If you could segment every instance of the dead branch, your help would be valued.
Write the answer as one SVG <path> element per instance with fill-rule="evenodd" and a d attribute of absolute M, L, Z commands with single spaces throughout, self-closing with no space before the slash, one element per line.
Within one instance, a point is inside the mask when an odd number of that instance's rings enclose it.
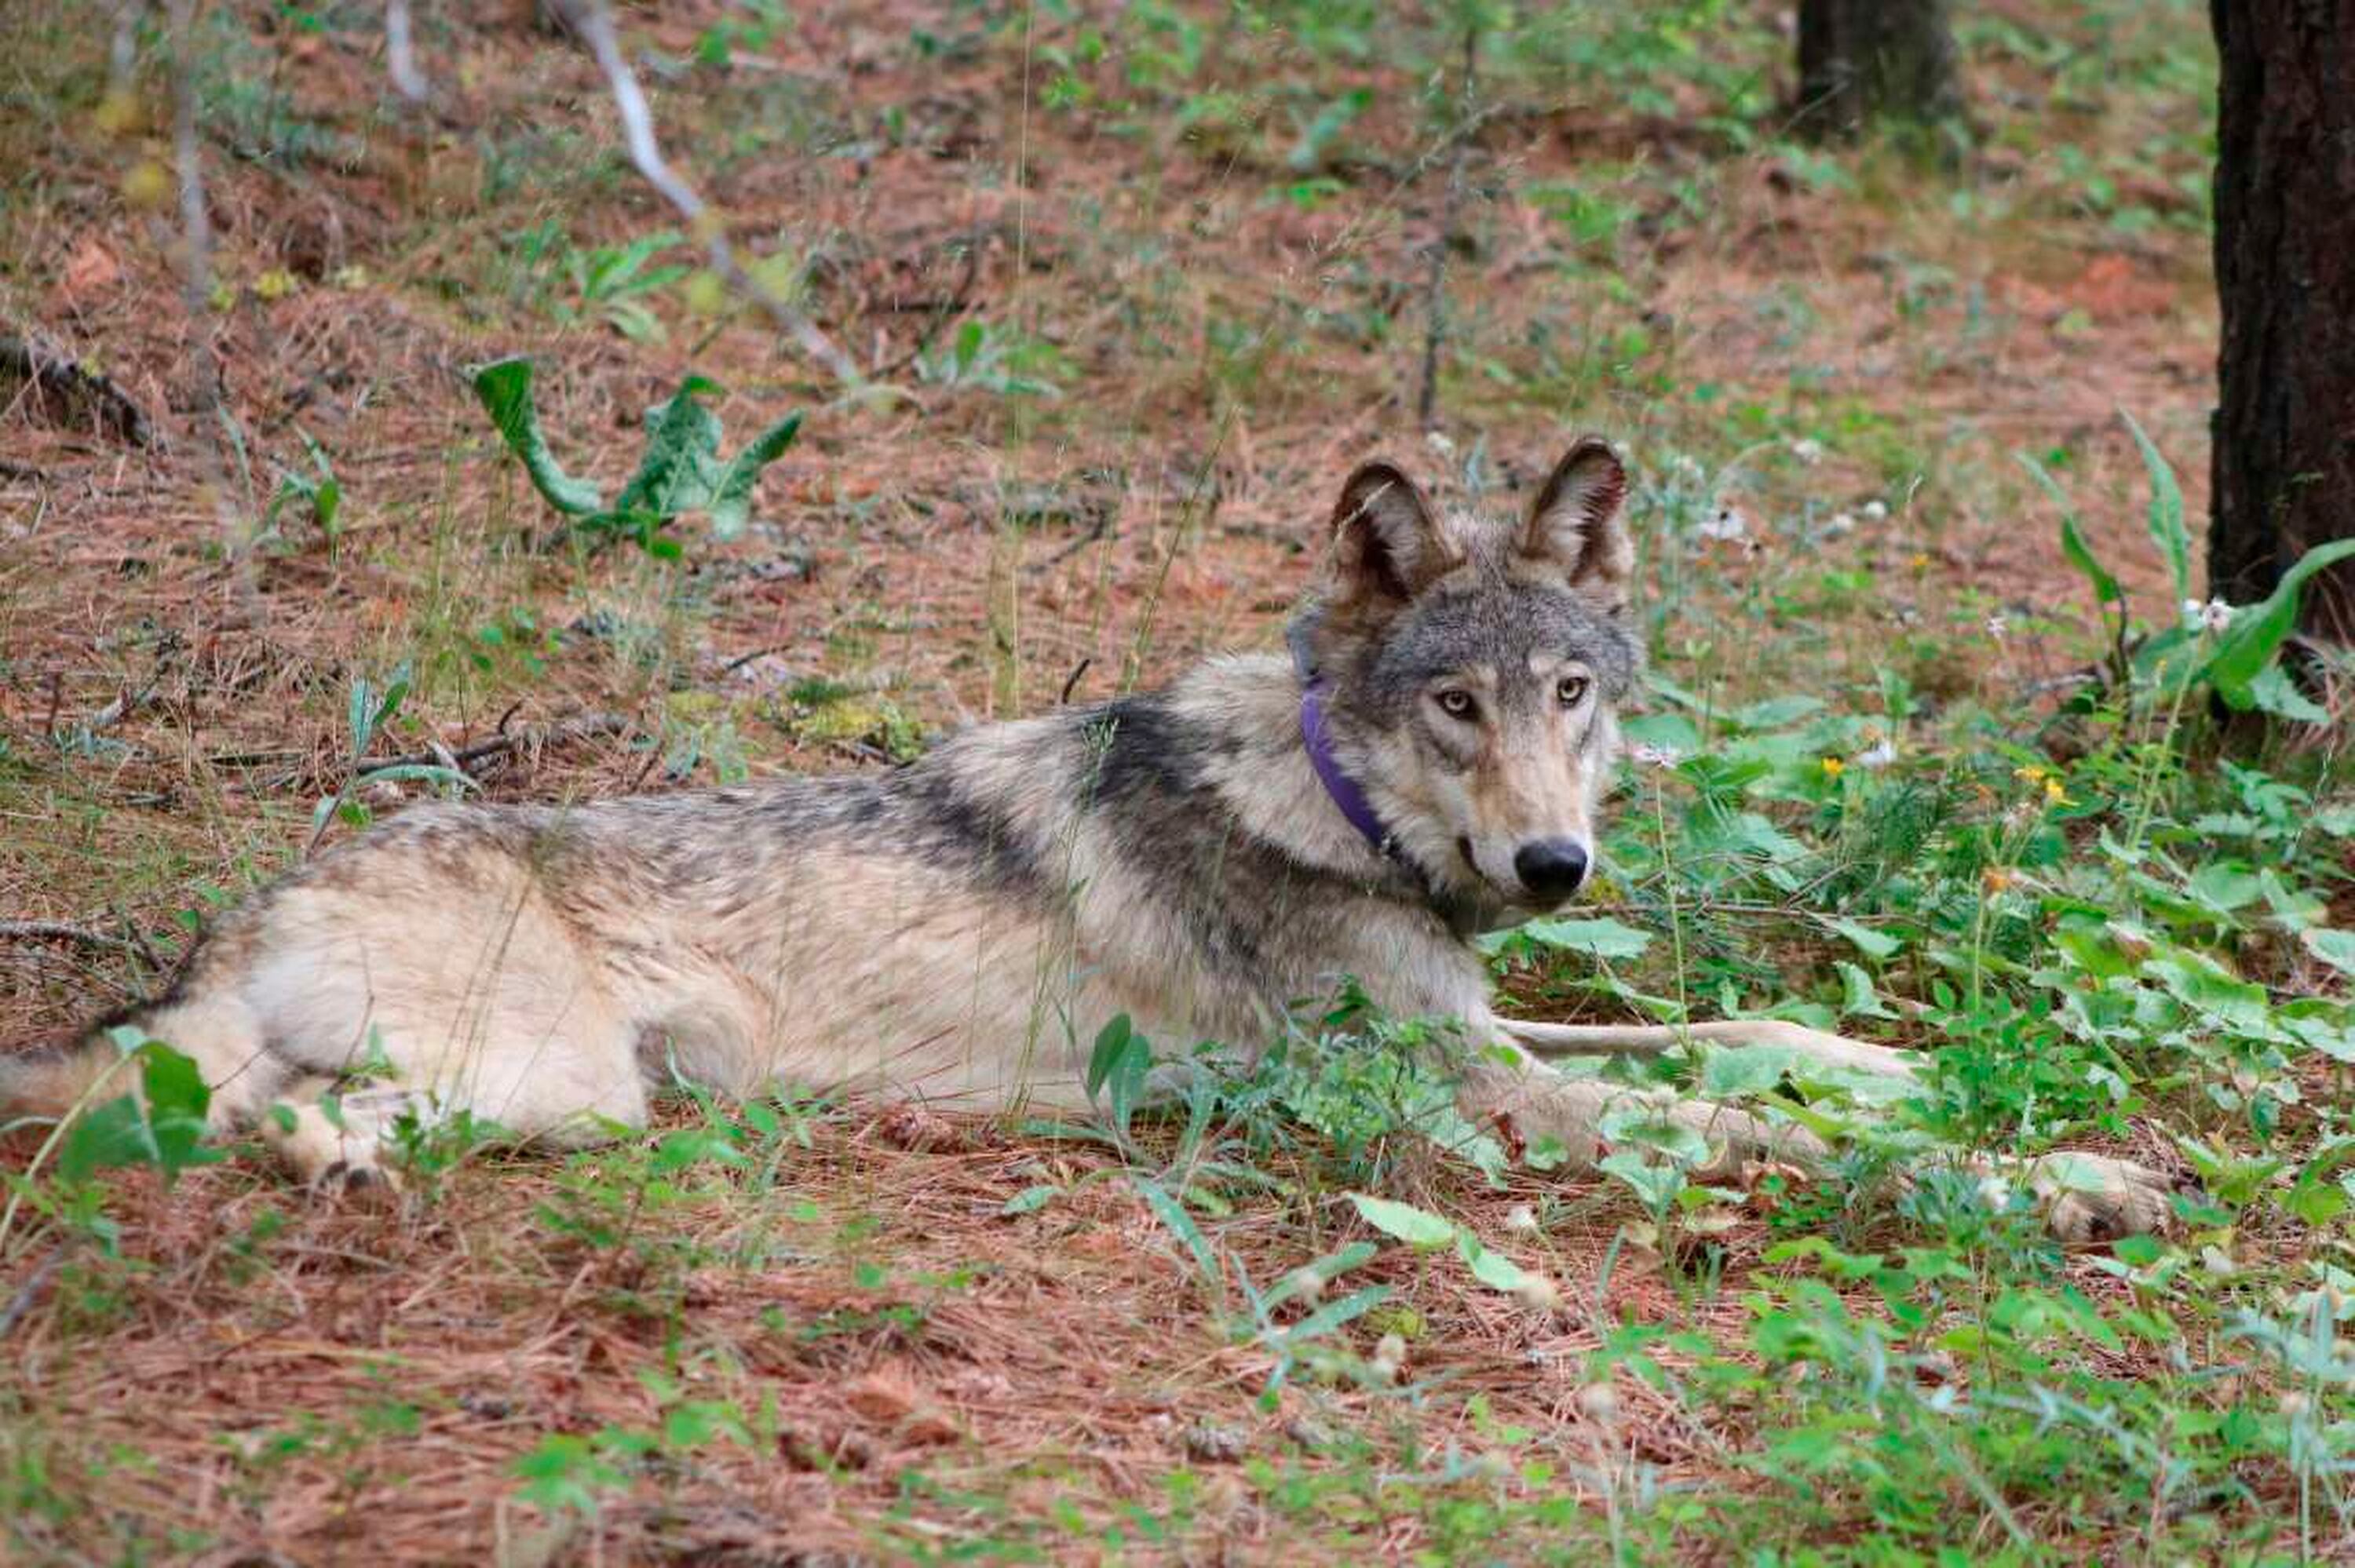
<path fill-rule="evenodd" d="M 387 69 L 397 90 L 410 102 L 421 104 L 430 101 L 431 87 L 417 65 L 413 50 L 410 0 L 388 0 L 386 14 Z"/>
<path fill-rule="evenodd" d="M 142 408 L 108 376 L 28 338 L 0 334 L 0 372 L 27 382 L 41 397 L 67 408 L 86 408 L 99 425 L 118 438 L 143 449 L 153 446 L 153 428 Z"/>
<path fill-rule="evenodd" d="M 574 716 L 538 727 L 502 733 L 481 742 L 455 749 L 437 746 L 426 751 L 364 763 L 355 769 L 355 780 L 363 781 L 376 774 L 396 768 L 438 766 L 470 774 L 478 763 L 509 756 L 519 750 L 536 749 L 556 741 L 630 733 L 634 727 L 625 716 L 606 711 Z"/>
<path fill-rule="evenodd" d="M 243 524 L 230 496 L 228 465 L 221 451 L 221 433 L 229 418 L 223 395 L 222 372 L 210 318 L 211 238 L 198 132 L 199 105 L 193 68 L 196 0 L 170 0 L 170 73 L 173 100 L 173 137 L 181 221 L 183 308 L 189 334 L 196 382 L 198 446 L 205 461 L 205 475 L 228 559 L 241 566 L 240 580 L 250 604 L 255 598 Z"/>
<path fill-rule="evenodd" d="M 1426 335 L 1417 404 L 1418 423 L 1426 430 L 1436 429 L 1439 366 L 1446 332 L 1445 268 L 1448 253 L 1455 242 L 1467 151 L 1477 119 L 1473 103 L 1478 31 L 1476 25 L 1465 24 L 1461 83 L 1455 109 L 1449 172 L 1438 232 L 1433 240 L 1427 282 Z"/>
<path fill-rule="evenodd" d="M 713 267 L 732 288 L 757 305 L 811 357 L 847 387 L 856 388 L 865 382 L 853 362 L 807 317 L 740 265 L 719 217 L 666 162 L 655 136 L 647 101 L 621 48 L 608 6 L 601 0 L 560 0 L 559 12 L 568 25 L 586 43 L 606 78 L 623 127 L 630 155 L 640 175 L 685 218 L 692 234 L 705 243 Z"/>
<path fill-rule="evenodd" d="M 127 939 L 70 923 L 38 919 L 24 920 L 0 920 L 0 940 L 34 942 L 40 941 L 64 942 L 105 951 L 136 951 L 138 945 Z"/>

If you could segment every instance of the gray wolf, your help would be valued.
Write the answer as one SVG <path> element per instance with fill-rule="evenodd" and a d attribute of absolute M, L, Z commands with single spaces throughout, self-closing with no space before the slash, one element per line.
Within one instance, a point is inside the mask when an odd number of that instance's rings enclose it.
<path fill-rule="evenodd" d="M 1214 658 L 1163 690 L 966 731 L 900 770 L 549 807 L 422 805 L 292 873 L 217 922 L 169 995 L 131 1020 L 198 1064 L 220 1123 L 257 1125 L 303 1178 L 325 1184 L 390 1180 L 368 1092 L 325 1099 L 364 1062 L 410 1103 L 470 1110 L 524 1138 L 579 1142 L 645 1123 L 649 1092 L 674 1074 L 729 1094 L 755 1095 L 778 1080 L 975 1107 L 1083 1107 L 1090 1046 L 1119 1013 L 1154 1042 L 1264 1045 L 1302 1001 L 1330 997 L 1347 976 L 1392 1016 L 1455 1019 L 1471 1043 L 1459 1097 L 1472 1119 L 1560 1140 L 1574 1167 L 1600 1158 L 1603 1116 L 1628 1089 L 1560 1073 L 1546 1055 L 1772 1044 L 1857 1071 L 1904 1077 L 1906 1054 L 1769 1021 L 1615 1030 L 1518 1022 L 1495 1016 L 1475 934 L 1562 906 L 1587 879 L 1640 651 L 1627 613 L 1634 558 L 1622 462 L 1605 442 L 1573 444 L 1517 517 L 1438 512 L 1398 467 L 1370 462 L 1349 477 L 1336 506 L 1325 582 L 1289 626 L 1289 655 Z M 2127 1162 L 2076 1156 L 2069 1184 L 2025 1166 L 2064 1235 L 2155 1228 L 2167 1215 L 2163 1182 Z M 97 1033 L 73 1051 L 7 1061 L 0 1103 L 62 1114 L 120 1057 Z M 1703 1130 L 1724 1163 L 1764 1156 L 1806 1163 L 1823 1151 L 1800 1128 L 1689 1100 L 1666 1112 Z"/>

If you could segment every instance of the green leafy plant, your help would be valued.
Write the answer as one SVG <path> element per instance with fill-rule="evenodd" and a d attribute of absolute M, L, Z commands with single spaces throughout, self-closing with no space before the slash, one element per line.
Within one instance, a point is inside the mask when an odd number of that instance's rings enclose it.
<path fill-rule="evenodd" d="M 596 485 L 564 472 L 543 436 L 533 395 L 533 371 L 529 360 L 515 357 L 483 366 L 473 375 L 474 388 L 503 440 L 519 460 L 541 497 L 567 519 L 560 534 L 583 535 L 593 542 L 632 538 L 650 554 L 673 558 L 682 553 L 677 540 L 664 533 L 681 514 L 696 511 L 706 513 L 715 535 L 724 540 L 741 534 L 749 522 L 753 489 L 762 471 L 792 446 L 802 419 L 796 412 L 763 429 L 725 463 L 720 462 L 721 422 L 698 398 L 720 391 L 714 382 L 690 375 L 673 397 L 646 413 L 646 441 L 635 472 L 609 504 Z"/>
<path fill-rule="evenodd" d="M 328 543 L 332 555 L 340 541 L 341 485 L 325 451 L 306 432 L 301 436 L 313 467 L 308 474 L 293 469 L 281 469 L 279 483 L 263 514 L 261 538 L 275 539 L 279 516 L 288 506 L 300 504 L 308 510 L 310 519 Z"/>
<path fill-rule="evenodd" d="M 2122 413 L 2143 461 L 2149 493 L 2146 524 L 2183 613 L 2137 636 L 2122 581 L 2094 553 L 2078 521 L 2073 504 L 2045 468 L 2022 453 L 2019 461 L 2062 511 L 2061 543 L 2064 557 L 2086 577 L 2109 631 L 2108 670 L 2114 684 L 2179 703 L 2186 693 L 2204 685 L 2234 712 L 2256 711 L 2307 723 L 2325 723 L 2330 715 L 2299 691 L 2277 658 L 2294 629 L 2302 588 L 2318 570 L 2355 555 L 2355 540 L 2337 540 L 2312 547 L 2288 567 L 2266 599 L 2251 606 L 2202 605 L 2192 596 L 2190 540 L 2181 492 L 2171 467 L 2137 421 Z"/>
<path fill-rule="evenodd" d="M 602 322 L 635 344 L 660 343 L 667 330 L 644 302 L 654 293 L 687 276 L 692 269 L 682 264 L 648 267 L 655 255 L 682 242 L 679 233 L 666 230 L 617 246 L 570 249 L 565 265 L 581 301 L 572 314 Z"/>
<path fill-rule="evenodd" d="M 365 762 L 368 752 L 409 696 L 414 681 L 411 665 L 404 660 L 395 667 L 380 688 L 366 673 L 354 673 L 346 695 L 346 727 L 348 743 L 348 768 L 344 781 L 314 808 L 310 845 L 315 847 L 332 820 L 341 819 L 349 827 L 365 828 L 372 820 L 373 812 L 351 792 L 362 781 L 391 783 L 415 782 L 437 785 L 460 793 L 475 789 L 475 781 L 463 770 L 444 763 L 402 762 L 369 766 Z"/>

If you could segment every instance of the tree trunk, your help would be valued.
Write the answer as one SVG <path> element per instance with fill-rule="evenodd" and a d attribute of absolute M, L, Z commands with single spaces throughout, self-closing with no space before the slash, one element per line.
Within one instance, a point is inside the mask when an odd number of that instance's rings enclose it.
<path fill-rule="evenodd" d="M 1871 121 L 1885 118 L 1929 123 L 1958 117 L 1962 101 L 1946 0 L 1801 0 L 1798 10 L 1799 123 L 1821 135 L 1851 136 Z"/>
<path fill-rule="evenodd" d="M 2287 567 L 2314 545 L 2355 535 L 2355 0 L 2211 0 L 2221 65 L 2214 259 L 2222 328 L 2212 441 L 2210 592 L 2238 604 L 2264 599 Z M 2307 582 L 2298 619 L 2306 630 L 2340 643 L 2355 640 L 2355 563 L 2342 563 Z"/>

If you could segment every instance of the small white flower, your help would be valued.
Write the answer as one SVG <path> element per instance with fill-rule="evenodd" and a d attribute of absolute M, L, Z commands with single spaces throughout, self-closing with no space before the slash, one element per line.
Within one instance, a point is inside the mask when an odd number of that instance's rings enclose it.
<path fill-rule="evenodd" d="M 1888 515 L 1888 509 L 1884 502 L 1875 499 L 1865 503 L 1860 510 L 1865 520 L 1875 522 L 1883 521 Z"/>
<path fill-rule="evenodd" d="M 1679 476 L 1690 479 L 1697 479 L 1702 476 L 1704 471 L 1699 461 L 1689 454 L 1678 453 L 1673 461 L 1671 466 L 1673 471 Z"/>
<path fill-rule="evenodd" d="M 1671 747 L 1645 744 L 1637 744 L 1631 747 L 1629 754 L 1632 760 L 1639 766 L 1661 768 L 1674 768 L 1679 759 L 1678 754 Z"/>
<path fill-rule="evenodd" d="M 2196 599 L 2186 599 L 2183 603 L 2184 620 L 2190 630 L 2217 635 L 2229 629 L 2234 618 L 2236 609 L 2220 598 L 2212 598 L 2204 603 Z"/>
<path fill-rule="evenodd" d="M 1305 1304 L 1314 1305 L 1322 1298 L 1326 1286 L 1326 1279 L 1313 1268 L 1304 1267 L 1293 1272 L 1291 1276 L 1291 1293 L 1295 1298 Z"/>
<path fill-rule="evenodd" d="M 1619 1401 L 1613 1384 L 1605 1380 L 1588 1384 L 1579 1392 L 1575 1402 L 1582 1414 L 1593 1422 L 1604 1426 L 1615 1425 L 1620 1413 Z"/>
<path fill-rule="evenodd" d="M 1405 1340 L 1394 1332 L 1385 1334 L 1379 1342 L 1371 1364 L 1376 1375 L 1385 1382 L 1395 1383 L 1401 1375 L 1406 1354 Z"/>
<path fill-rule="evenodd" d="M 1538 1217 L 1532 1205 L 1526 1203 L 1516 1203 L 1508 1210 L 1505 1217 L 1504 1225 L 1508 1231 L 1521 1234 L 1533 1234 L 1540 1228 Z"/>
<path fill-rule="evenodd" d="M 2013 1190 L 2009 1183 L 1998 1175 L 1987 1175 L 1977 1182 L 1977 1195 L 1983 1206 L 1991 1213 L 1999 1213 L 2007 1212 L 2012 1204 Z"/>
<path fill-rule="evenodd" d="M 1896 760 L 1897 752 L 1892 741 L 1883 738 L 1854 758 L 1854 765 L 1868 769 L 1877 769 L 1888 767 Z"/>
<path fill-rule="evenodd" d="M 1844 535 L 1854 529 L 1856 522 L 1854 514 L 1842 510 L 1834 514 L 1828 521 L 1821 531 L 1823 537 L 1834 537 Z"/>
<path fill-rule="evenodd" d="M 1516 1287 L 1515 1294 L 1524 1307 L 1534 1312 L 1550 1315 L 1560 1308 L 1561 1298 L 1560 1287 L 1550 1277 L 1541 1273 L 1525 1271 L 1519 1284 Z"/>
<path fill-rule="evenodd" d="M 1813 466 L 1820 462 L 1826 454 L 1826 450 L 1821 442 L 1812 438 L 1802 438 L 1791 443 L 1790 450 L 1793 456 L 1804 465 Z"/>
<path fill-rule="evenodd" d="M 2009 625 L 2006 617 L 1999 613 L 1988 615 L 1985 622 L 1985 628 L 1990 637 L 1998 641 L 2002 641 L 2008 636 Z"/>
<path fill-rule="evenodd" d="M 1426 433 L 1426 443 L 1434 453 L 1444 458 L 1452 456 L 1455 450 L 1455 442 L 1443 431 L 1433 429 Z"/>
<path fill-rule="evenodd" d="M 1698 526 L 1698 537 L 1713 542 L 1732 542 L 1745 539 L 1749 533 L 1748 521 L 1740 509 L 1731 505 L 1721 505 Z"/>

